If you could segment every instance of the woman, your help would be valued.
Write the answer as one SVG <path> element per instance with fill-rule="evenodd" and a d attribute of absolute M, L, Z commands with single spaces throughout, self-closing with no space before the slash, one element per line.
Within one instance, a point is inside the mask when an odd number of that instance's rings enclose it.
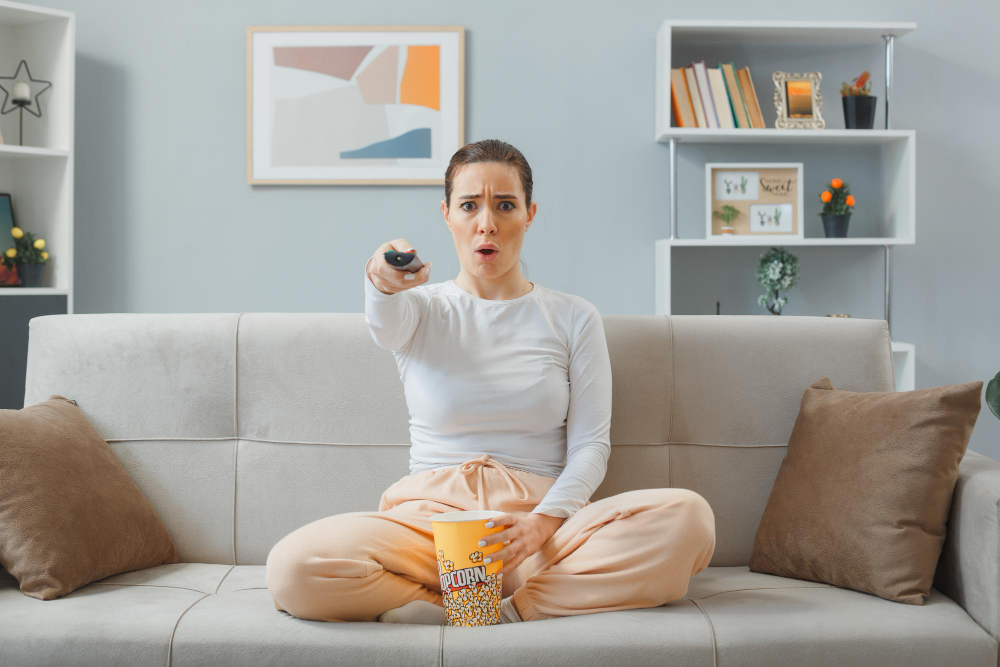
<path fill-rule="evenodd" d="M 518 265 L 522 243 L 536 213 L 530 167 L 519 150 L 500 140 L 486 140 L 461 147 L 447 166 L 442 211 L 462 267 L 456 279 L 428 285 L 431 261 L 414 274 L 393 269 L 382 256 L 386 250 L 413 251 L 411 244 L 402 238 L 381 245 L 366 262 L 365 318 L 377 346 L 393 351 L 410 414 L 410 471 L 382 494 L 378 511 L 345 513 L 317 520 L 287 535 L 273 547 L 267 559 L 266 580 L 276 609 L 311 620 L 446 624 L 431 521 L 435 513 L 487 508 L 505 513 L 494 520 L 506 529 L 483 537 L 480 546 L 503 544 L 491 559 L 502 560 L 502 623 L 661 605 L 686 595 L 690 577 L 707 567 L 715 548 L 714 514 L 705 499 L 691 490 L 672 488 L 632 490 L 591 503 L 589 499 L 604 477 L 610 452 L 611 368 L 601 316 L 587 300 L 526 281 Z"/>

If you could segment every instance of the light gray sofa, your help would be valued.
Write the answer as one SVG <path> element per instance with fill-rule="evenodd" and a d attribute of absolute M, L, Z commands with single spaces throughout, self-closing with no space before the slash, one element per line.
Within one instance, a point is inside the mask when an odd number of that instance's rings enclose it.
<path fill-rule="evenodd" d="M 806 386 L 827 374 L 837 389 L 890 392 L 894 386 L 888 329 L 882 320 L 781 316 L 604 316 L 613 370 L 613 450 L 607 475 L 593 499 L 637 488 L 677 486 L 693 489 L 709 500 L 717 520 L 717 546 L 710 568 L 692 578 L 687 597 L 664 606 L 480 628 L 305 621 L 275 610 L 264 582 L 264 559 L 278 539 L 307 522 L 335 513 L 376 509 L 381 491 L 408 472 L 408 415 L 393 355 L 376 347 L 360 314 L 226 313 L 53 315 L 31 319 L 25 406 L 59 394 L 76 400 L 163 518 L 183 562 L 112 576 L 50 602 L 24 596 L 7 573 L 0 585 L 0 665 L 487 665 L 997 665 L 1000 463 L 970 451 L 962 462 L 946 543 L 931 596 L 924 606 L 907 605 L 828 585 L 749 572 L 745 563 Z"/>

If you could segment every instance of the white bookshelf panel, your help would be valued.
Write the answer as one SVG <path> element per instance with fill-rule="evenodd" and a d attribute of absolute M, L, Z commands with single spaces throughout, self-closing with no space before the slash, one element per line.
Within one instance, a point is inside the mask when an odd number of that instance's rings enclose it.
<path fill-rule="evenodd" d="M 655 253 L 654 276 L 655 281 L 654 292 L 654 314 L 659 315 L 671 315 L 671 293 L 672 287 L 671 268 L 672 248 L 666 240 L 658 240 L 655 244 Z"/>
<path fill-rule="evenodd" d="M 5 160 L 21 158 L 24 159 L 33 159 L 41 157 L 48 157 L 65 158 L 70 155 L 69 151 L 60 149 L 42 148 L 31 146 L 22 146 L 7 144 L 0 144 L 0 160 Z"/>
<path fill-rule="evenodd" d="M 915 389 L 915 345 L 911 343 L 907 343 L 899 341 L 891 341 L 891 350 L 892 352 L 896 391 L 911 391 Z"/>
<path fill-rule="evenodd" d="M 61 10 L 49 8 L 31 4 L 3 1 L 0 5 L 0 25 L 7 26 L 22 26 L 55 19 L 71 19 L 74 13 Z"/>
<path fill-rule="evenodd" d="M 738 42 L 752 44 L 772 45 L 776 43 L 790 45 L 805 45 L 813 48 L 842 47 L 859 47 L 882 43 L 882 35 L 888 33 L 901 37 L 916 28 L 915 22 L 831 21 L 802 21 L 790 20 L 782 21 L 760 20 L 668 20 L 663 23 L 671 27 L 672 36 L 679 41 L 718 42 Z"/>
<path fill-rule="evenodd" d="M 802 239 L 794 238 L 781 238 L 762 236 L 734 235 L 730 237 L 661 239 L 670 246 L 681 247 L 749 246 L 876 246 L 913 244 L 915 239 L 909 238 L 881 237 L 849 237 L 841 238 L 807 237 Z"/>
<path fill-rule="evenodd" d="M 916 136 L 911 130 L 911 135 L 904 141 L 888 142 L 880 146 L 882 167 L 881 173 L 882 207 L 882 220 L 886 235 L 901 239 L 908 239 L 908 243 L 915 243 L 916 227 L 916 202 L 915 198 L 916 180 Z"/>
<path fill-rule="evenodd" d="M 691 128 L 669 127 L 657 139 L 661 144 L 675 138 L 679 143 L 766 144 L 830 144 L 847 145 L 854 144 L 863 145 L 897 143 L 904 142 L 915 135 L 914 130 L 856 129 L 778 129 L 774 128 L 732 129 Z"/>
<path fill-rule="evenodd" d="M 0 289 L 0 297 L 8 296 L 43 296 L 64 295 L 68 295 L 68 289 L 64 288 L 28 288 L 17 286 L 2 286 Z"/>

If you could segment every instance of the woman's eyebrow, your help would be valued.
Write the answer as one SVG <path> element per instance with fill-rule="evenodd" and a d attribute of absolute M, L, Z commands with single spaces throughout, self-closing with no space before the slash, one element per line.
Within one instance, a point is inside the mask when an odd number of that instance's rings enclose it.
<path fill-rule="evenodd" d="M 493 196 L 494 199 L 517 199 L 517 196 L 514 194 L 502 193 L 498 193 Z M 480 194 L 464 194 L 459 197 L 459 199 L 475 199 L 480 198 L 483 196 Z"/>

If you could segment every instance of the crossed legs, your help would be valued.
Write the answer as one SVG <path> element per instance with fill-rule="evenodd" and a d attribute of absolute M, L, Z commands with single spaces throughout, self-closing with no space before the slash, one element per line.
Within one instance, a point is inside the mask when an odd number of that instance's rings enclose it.
<path fill-rule="evenodd" d="M 663 605 L 685 596 L 690 578 L 707 567 L 716 547 L 713 511 L 702 496 L 687 489 L 661 488 L 628 491 L 590 503 L 565 521 L 545 545 L 503 578 L 504 596 L 513 595 L 513 603 L 524 620 Z M 418 599 L 443 605 L 431 523 L 432 514 L 449 509 L 436 503 L 413 500 L 384 511 L 343 513 L 314 521 L 288 534 L 273 547 L 267 559 L 266 582 L 276 608 L 302 619 L 329 621 L 376 621 L 380 613 Z"/>

